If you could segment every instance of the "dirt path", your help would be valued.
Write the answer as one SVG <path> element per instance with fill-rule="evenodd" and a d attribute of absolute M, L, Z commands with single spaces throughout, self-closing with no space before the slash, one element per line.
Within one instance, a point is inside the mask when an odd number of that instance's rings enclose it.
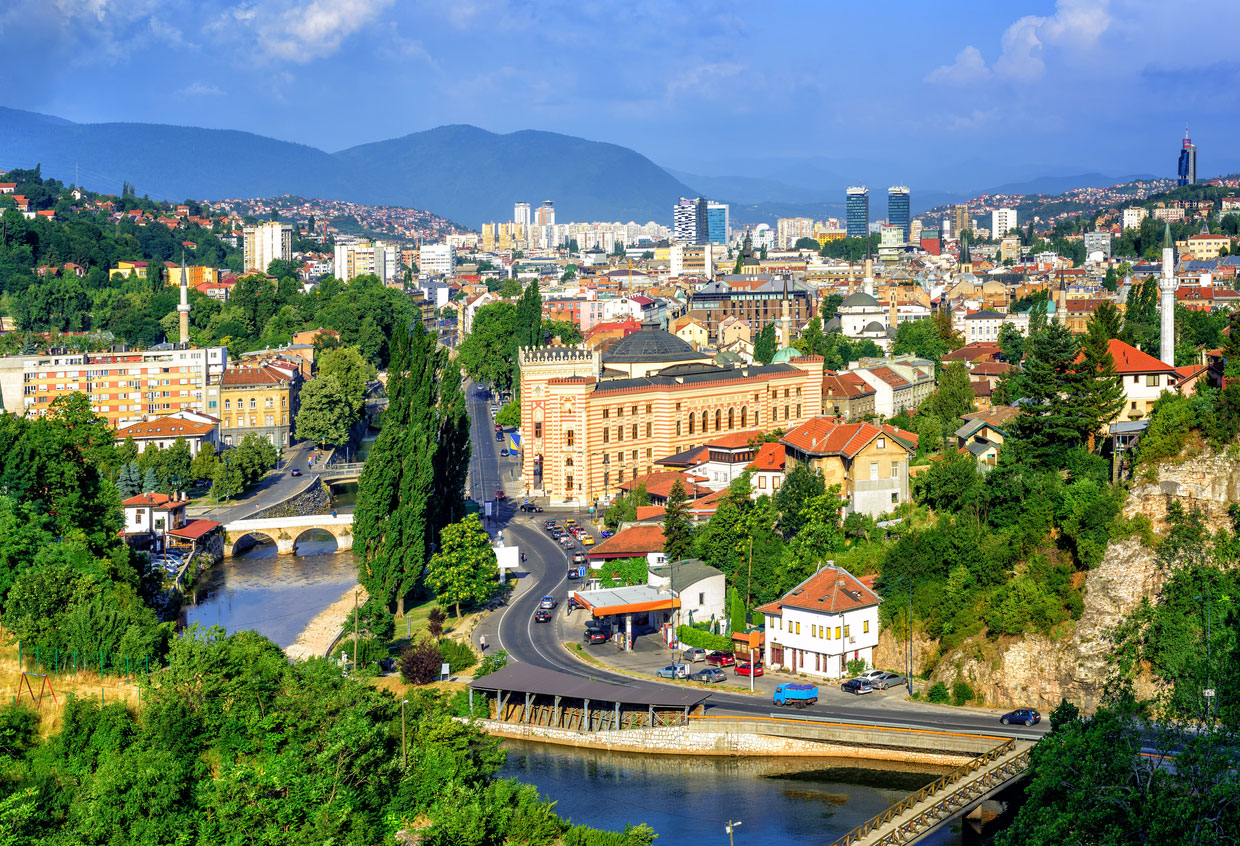
<path fill-rule="evenodd" d="M 350 588 L 337 600 L 313 618 L 291 646 L 284 651 L 293 660 L 302 660 L 314 657 L 322 657 L 351 616 L 354 605 L 354 594 L 357 593 L 357 601 L 359 605 L 367 601 L 368 595 L 363 587 L 358 586 Z"/>

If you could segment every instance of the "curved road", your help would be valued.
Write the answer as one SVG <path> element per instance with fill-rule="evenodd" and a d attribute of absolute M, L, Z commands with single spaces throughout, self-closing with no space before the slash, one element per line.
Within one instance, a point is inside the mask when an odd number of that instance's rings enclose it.
<path fill-rule="evenodd" d="M 541 528 L 544 519 L 574 516 L 583 522 L 581 514 L 558 510 L 534 515 L 520 514 L 510 498 L 500 507 L 498 521 L 508 545 L 516 544 L 527 556 L 525 566 L 529 583 L 522 586 L 510 603 L 487 620 L 487 628 L 495 627 L 499 647 L 521 662 L 617 684 L 632 683 L 631 677 L 582 663 L 564 648 L 563 639 L 576 639 L 577 631 L 562 632 L 566 621 L 563 612 L 569 554 Z M 817 705 L 796 714 L 850 722 L 890 725 L 952 731 L 1005 735 L 1041 735 L 1050 729 L 1046 720 L 1031 728 L 1020 726 L 1004 727 L 998 722 L 999 711 L 985 713 L 915 702 L 882 694 L 854 698 L 833 686 L 823 686 L 823 697 Z M 473 385 L 468 386 L 474 437 L 471 478 L 476 495 L 488 496 L 507 482 L 509 496 L 518 496 L 519 479 L 510 479 L 517 459 L 499 456 L 487 400 L 478 396 Z M 776 710 L 766 696 L 730 693 L 712 690 L 707 705 L 712 714 L 766 716 Z M 550 624 L 535 624 L 532 617 L 542 596 L 553 595 L 560 601 Z M 671 662 L 670 652 L 658 662 Z"/>

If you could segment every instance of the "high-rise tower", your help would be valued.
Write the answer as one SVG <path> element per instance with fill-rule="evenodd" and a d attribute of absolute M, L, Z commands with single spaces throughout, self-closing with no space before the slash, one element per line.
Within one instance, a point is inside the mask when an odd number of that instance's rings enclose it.
<path fill-rule="evenodd" d="M 1175 346 L 1174 324 L 1175 292 L 1179 286 L 1175 270 L 1175 252 L 1169 222 L 1165 226 L 1164 244 L 1162 252 L 1162 268 L 1159 281 L 1160 299 L 1160 360 L 1170 366 L 1175 367 L 1174 344 Z"/>
<path fill-rule="evenodd" d="M 856 237 L 861 238 L 868 237 L 869 207 L 868 188 L 863 187 L 847 187 L 846 192 L 846 236 L 850 238 Z"/>
<path fill-rule="evenodd" d="M 1197 184 L 1197 148 L 1190 140 L 1187 125 L 1178 162 L 1178 186 Z"/>
<path fill-rule="evenodd" d="M 887 221 L 889 225 L 901 227 L 903 235 L 903 241 L 907 242 L 911 241 L 911 225 L 910 192 L 906 186 L 893 186 L 888 189 L 888 208 Z"/>
<path fill-rule="evenodd" d="M 188 346 L 189 340 L 189 321 L 190 307 L 188 299 L 188 274 L 183 250 L 181 267 L 180 288 L 180 301 L 177 307 L 179 322 L 179 340 L 182 345 Z"/>

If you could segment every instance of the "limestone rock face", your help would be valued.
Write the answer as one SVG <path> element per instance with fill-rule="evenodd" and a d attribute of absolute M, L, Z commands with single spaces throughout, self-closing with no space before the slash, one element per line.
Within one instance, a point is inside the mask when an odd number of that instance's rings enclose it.
<path fill-rule="evenodd" d="M 1232 449 L 1222 454 L 1208 450 L 1188 459 L 1162 463 L 1156 466 L 1157 481 L 1139 480 L 1134 483 L 1124 510 L 1125 516 L 1147 515 L 1157 530 L 1166 530 L 1165 520 L 1170 502 L 1179 499 L 1186 511 L 1197 507 L 1204 513 L 1209 529 L 1214 530 L 1231 526 L 1227 511 L 1230 505 L 1240 501 L 1240 458 L 1230 455 Z"/>
<path fill-rule="evenodd" d="M 961 679 L 967 681 L 988 705 L 1003 707 L 1029 706 L 1049 712 L 1065 697 L 1087 711 L 1095 709 L 1102 699 L 1106 682 L 1112 672 L 1108 660 L 1114 649 L 1107 633 L 1137 607 L 1143 598 L 1156 596 L 1165 576 L 1156 566 L 1153 551 L 1132 537 L 1110 545 L 1101 564 L 1086 576 L 1083 614 L 1070 634 L 1059 640 L 1037 635 L 1013 640 L 990 641 L 983 635 L 972 638 L 940 660 L 930 680 L 951 683 Z"/>

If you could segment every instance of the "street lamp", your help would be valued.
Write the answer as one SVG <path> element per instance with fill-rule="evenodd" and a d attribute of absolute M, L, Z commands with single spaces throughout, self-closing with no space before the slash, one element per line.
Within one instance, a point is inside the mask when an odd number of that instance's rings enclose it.
<path fill-rule="evenodd" d="M 401 705 L 402 735 L 402 772 L 407 771 L 407 755 L 406 734 L 405 707 L 408 701 L 407 699 L 403 699 Z"/>
<path fill-rule="evenodd" d="M 734 821 L 730 820 L 725 827 L 725 831 L 729 836 L 730 846 L 734 846 L 734 829 L 742 825 L 742 821 Z"/>
<path fill-rule="evenodd" d="M 913 692 L 911 682 L 912 670 L 912 651 L 911 644 L 912 622 L 912 582 L 910 578 L 908 585 L 908 607 L 906 621 L 906 688 L 911 698 Z M 899 577 L 896 582 L 899 584 L 905 581 L 905 577 Z"/>
<path fill-rule="evenodd" d="M 1215 692 L 1211 683 L 1212 668 L 1210 659 L 1212 611 L 1212 603 L 1209 597 L 1198 595 L 1195 600 L 1206 602 L 1207 618 L 1206 646 L 1207 660 L 1207 683 L 1203 695 L 1206 700 L 1206 716 L 1208 722 L 1212 716 L 1212 705 Z"/>

